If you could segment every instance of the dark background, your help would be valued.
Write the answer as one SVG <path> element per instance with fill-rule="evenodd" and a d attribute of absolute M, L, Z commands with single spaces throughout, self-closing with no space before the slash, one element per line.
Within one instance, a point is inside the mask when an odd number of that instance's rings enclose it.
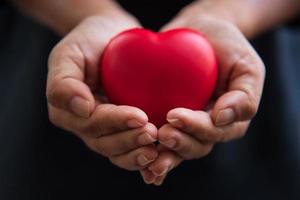
<path fill-rule="evenodd" d="M 296 25 L 292 26 L 281 27 L 258 38 L 252 42 L 266 64 L 267 70 L 267 78 L 261 106 L 258 115 L 253 122 L 246 137 L 238 141 L 217 145 L 213 152 L 206 158 L 199 160 L 186 162 L 171 173 L 165 184 L 161 187 L 148 186 L 144 184 L 139 174 L 134 172 L 127 172 L 115 167 L 105 159 L 93 153 L 84 146 L 81 141 L 70 134 L 51 125 L 48 120 L 45 93 L 45 89 L 47 69 L 47 57 L 52 47 L 61 39 L 45 27 L 22 15 L 9 6 L 0 1 L 0 120 L 0 199 L 7 200 L 31 199 L 103 199 L 105 194 L 112 199 L 129 198 L 167 198 L 180 199 L 184 198 L 217 199 L 300 199 L 300 97 L 300 30 Z M 135 1 L 122 1 L 123 6 L 140 18 L 146 27 L 156 30 L 173 16 L 187 1 L 149 1 Z"/>

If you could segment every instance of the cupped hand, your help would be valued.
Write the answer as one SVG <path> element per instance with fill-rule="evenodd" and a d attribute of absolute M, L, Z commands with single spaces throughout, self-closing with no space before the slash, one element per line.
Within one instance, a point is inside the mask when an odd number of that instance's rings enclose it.
<path fill-rule="evenodd" d="M 142 175 L 146 183 L 162 184 L 168 172 L 184 160 L 198 159 L 210 153 L 216 143 L 229 141 L 240 138 L 245 134 L 251 120 L 255 115 L 258 109 L 262 93 L 265 74 L 264 64 L 253 48 L 244 36 L 234 24 L 226 20 L 212 14 L 205 14 L 205 10 L 200 14 L 195 15 L 194 8 L 190 8 L 182 12 L 177 18 L 165 26 L 163 30 L 185 27 L 194 29 L 204 33 L 214 49 L 217 57 L 219 68 L 219 77 L 215 95 L 207 109 L 203 111 L 198 110 L 196 111 L 183 108 L 177 108 L 169 112 L 167 116 L 168 123 L 159 129 L 158 134 L 161 152 L 156 160 L 146 169 L 142 170 Z"/>
<path fill-rule="evenodd" d="M 157 139 L 157 130 L 155 126 L 149 123 L 146 114 L 138 108 L 126 106 L 118 106 L 106 103 L 105 99 L 101 95 L 101 91 L 98 70 L 99 59 L 105 47 L 111 38 L 123 30 L 139 26 L 134 20 L 106 19 L 100 16 L 94 16 L 86 19 L 64 38 L 53 50 L 49 58 L 49 68 L 47 84 L 47 92 L 49 115 L 51 122 L 57 126 L 74 133 L 77 136 L 82 139 L 89 148 L 102 155 L 108 157 L 111 162 L 120 167 L 129 170 L 138 170 L 143 169 L 156 159 L 158 155 L 156 148 L 153 144 Z"/>

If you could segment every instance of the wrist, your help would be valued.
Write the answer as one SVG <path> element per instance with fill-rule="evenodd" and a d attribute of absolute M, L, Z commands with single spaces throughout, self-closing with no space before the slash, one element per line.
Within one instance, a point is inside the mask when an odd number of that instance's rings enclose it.
<path fill-rule="evenodd" d="M 57 1 L 47 0 L 43 1 L 35 0 L 21 0 L 17 1 L 14 1 L 16 6 L 24 13 L 31 16 L 42 23 L 48 26 L 56 32 L 62 35 L 66 34 L 74 28 L 84 20 L 93 16 L 100 16 L 103 18 L 111 18 L 111 20 L 117 22 L 121 21 L 126 24 L 131 23 L 137 23 L 135 18 L 128 13 L 119 6 L 116 2 L 109 0 L 63 0 Z"/>
<path fill-rule="evenodd" d="M 104 36 L 107 40 L 108 40 L 119 33 L 128 29 L 134 28 L 141 27 L 138 21 L 133 18 L 118 17 L 114 16 L 113 17 L 109 15 L 92 15 L 94 16 L 89 16 L 82 20 L 78 25 L 78 27 L 82 27 L 82 26 L 91 28 L 90 30 L 92 33 L 95 29 L 97 33 L 100 29 L 101 30 L 101 34 L 102 40 Z M 76 27 L 74 30 L 78 29 Z"/>
<path fill-rule="evenodd" d="M 205 23 L 208 23 L 212 20 L 222 22 L 226 24 L 230 24 L 236 27 L 248 38 L 250 38 L 257 34 L 256 28 L 255 17 L 249 14 L 247 10 L 248 8 L 234 1 L 205 0 L 201 1 L 197 1 L 191 4 L 182 10 L 177 19 L 182 21 L 194 20 L 196 19 L 199 23 L 203 23 L 200 21 L 209 21 Z"/>
<path fill-rule="evenodd" d="M 247 38 L 251 38 L 263 32 L 273 28 L 277 26 L 290 20 L 299 14 L 300 9 L 300 5 L 298 0 L 244 0 L 240 1 L 232 0 L 199 0 L 183 9 L 181 16 L 186 16 L 192 18 L 202 18 L 208 17 L 226 21 L 236 26 Z"/>
<path fill-rule="evenodd" d="M 112 29 L 118 29 L 122 30 L 134 27 L 140 26 L 138 20 L 130 14 L 120 9 L 121 10 L 111 10 L 103 11 L 101 10 L 84 14 L 84 15 L 80 16 L 76 19 L 72 19 L 72 17 L 70 20 L 65 22 L 61 27 L 57 29 L 59 33 L 64 35 L 65 34 L 69 32 L 77 26 L 82 23 L 91 22 L 91 23 L 100 24 L 104 24 L 107 26 L 111 26 Z"/>

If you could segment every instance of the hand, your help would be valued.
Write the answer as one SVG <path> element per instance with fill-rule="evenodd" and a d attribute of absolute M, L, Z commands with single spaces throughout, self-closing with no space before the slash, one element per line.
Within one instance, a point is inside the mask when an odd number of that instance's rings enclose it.
<path fill-rule="evenodd" d="M 98 16 L 87 18 L 59 43 L 53 50 L 49 58 L 49 68 L 47 86 L 47 93 L 50 121 L 57 126 L 72 132 L 77 136 L 82 139 L 89 148 L 100 154 L 109 158 L 111 162 L 120 167 L 129 170 L 139 170 L 144 168 L 156 159 L 158 152 L 153 144 L 157 139 L 157 131 L 156 127 L 148 122 L 148 118 L 144 112 L 137 108 L 126 106 L 118 106 L 105 103 L 105 99 L 101 96 L 101 91 L 98 70 L 98 62 L 104 48 L 110 39 L 119 32 L 129 28 L 140 26 L 134 20 L 108 19 Z"/>
<path fill-rule="evenodd" d="M 213 148 L 214 144 L 221 142 L 225 142 L 240 138 L 244 135 L 249 125 L 250 121 L 256 114 L 259 104 L 263 87 L 265 72 L 264 65 L 260 58 L 244 36 L 234 24 L 215 15 L 206 12 L 193 5 L 185 10 L 174 20 L 162 29 L 165 30 L 182 27 L 188 27 L 200 31 L 205 34 L 212 45 L 215 51 L 219 63 L 219 78 L 215 96 L 212 100 L 209 107 L 204 111 L 195 111 L 182 108 L 178 108 L 170 111 L 166 117 L 169 123 L 160 128 L 158 132 L 159 140 L 163 153 L 160 153 L 158 158 L 146 169 L 141 172 L 145 182 L 160 185 L 164 180 L 168 172 L 184 160 L 197 159 L 209 154 Z"/>

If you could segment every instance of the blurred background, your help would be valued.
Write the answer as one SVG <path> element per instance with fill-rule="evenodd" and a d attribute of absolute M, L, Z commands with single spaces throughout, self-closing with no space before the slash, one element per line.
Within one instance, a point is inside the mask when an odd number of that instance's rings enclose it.
<path fill-rule="evenodd" d="M 277 28 L 251 41 L 266 65 L 267 73 L 266 82 L 262 101 L 258 115 L 254 120 L 247 134 L 243 139 L 225 144 L 219 144 L 210 155 L 203 159 L 186 163 L 170 174 L 169 180 L 161 187 L 148 186 L 144 185 L 138 173 L 126 172 L 113 166 L 105 159 L 93 153 L 84 146 L 81 141 L 70 134 L 51 125 L 48 119 L 45 93 L 47 69 L 47 60 L 49 53 L 53 47 L 61 38 L 46 27 L 40 24 L 31 18 L 22 14 L 5 1 L 1 1 L 0 6 L 0 152 L 0 199 L 60 199 L 64 198 L 73 199 L 94 199 L 100 195 L 108 195 L 112 198 L 119 198 L 129 196 L 136 196 L 142 198 L 168 198 L 172 195 L 178 198 L 187 198 L 196 196 L 207 199 L 217 199 L 222 198 L 229 199 L 300 199 L 300 43 L 300 25 L 299 20 Z M 183 1 L 171 7 L 163 4 L 159 7 L 151 1 L 129 1 L 123 6 L 138 17 L 147 28 L 157 30 L 182 8 L 189 1 Z M 191 174 L 190 170 L 199 172 Z M 148 10 L 156 10 L 154 14 Z M 194 191 L 196 183 L 198 190 Z"/>

